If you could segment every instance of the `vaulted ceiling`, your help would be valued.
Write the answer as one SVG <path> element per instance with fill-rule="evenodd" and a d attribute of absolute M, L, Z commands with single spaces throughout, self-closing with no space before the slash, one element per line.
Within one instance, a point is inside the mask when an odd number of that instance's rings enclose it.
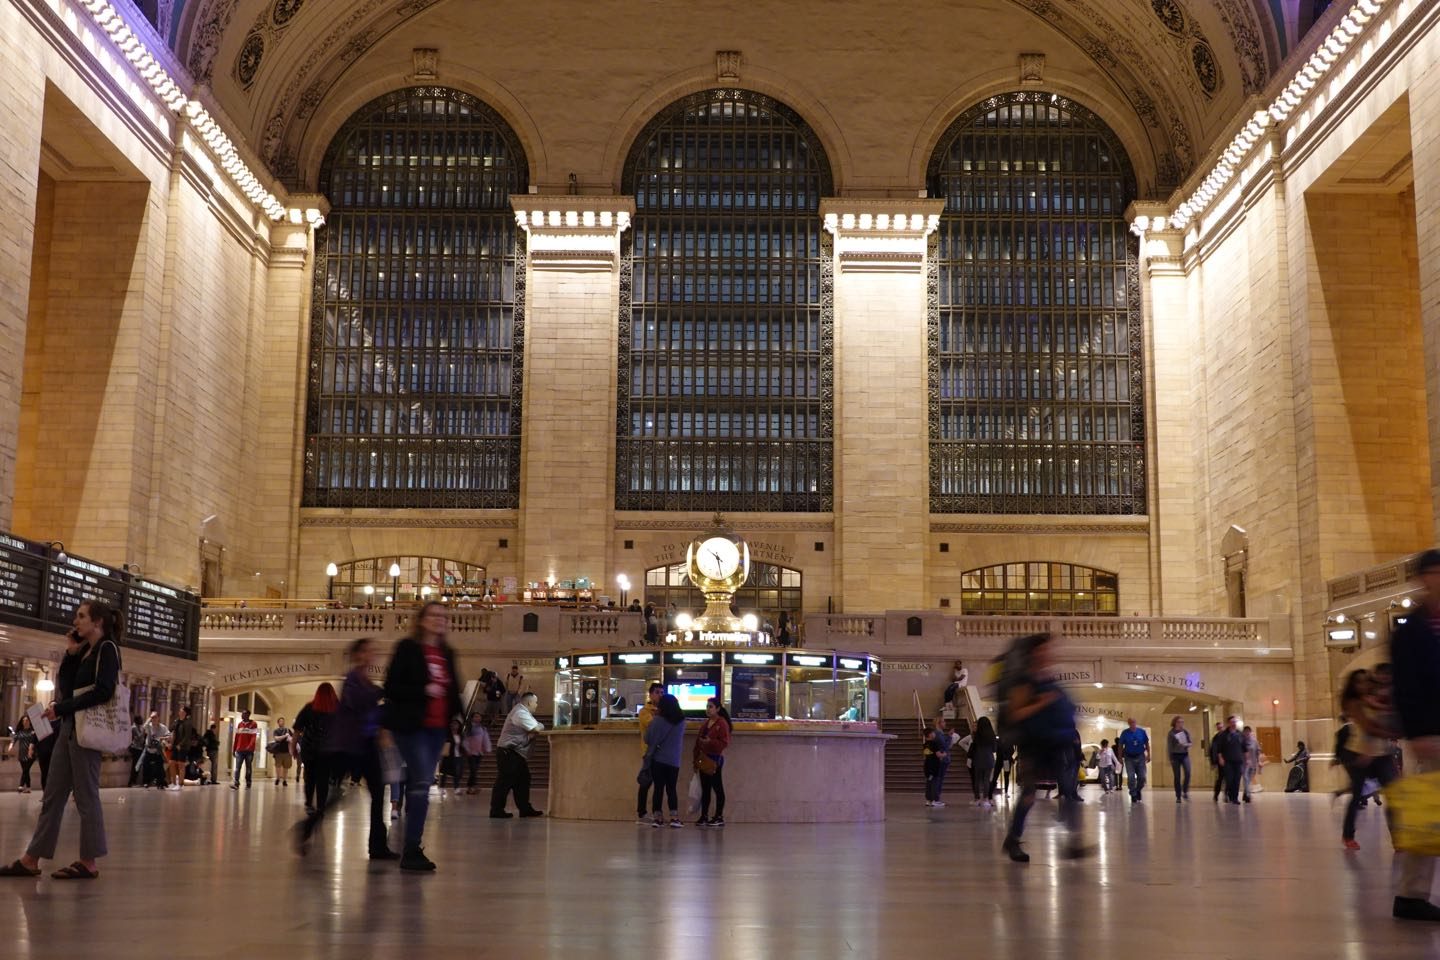
<path fill-rule="evenodd" d="M 598 122 L 580 106 L 574 114 L 539 102 L 563 96 L 593 100 L 593 112 L 619 111 L 698 68 L 714 70 L 715 50 L 740 49 L 746 63 L 781 87 L 785 77 L 806 85 L 827 111 L 889 108 L 896 124 L 924 115 L 920 98 L 934 101 L 932 109 L 957 113 L 969 104 L 941 102 L 966 90 L 1017 85 L 1016 56 L 1041 51 L 1077 97 L 1089 88 L 1126 115 L 1137 170 L 1146 171 L 1141 194 L 1166 191 L 1190 172 L 1199 154 L 1271 76 L 1286 50 L 1283 0 L 915 0 L 885 5 L 862 0 L 729 0 L 703 5 L 660 0 L 533 0 L 520 4 L 474 0 L 163 0 L 153 15 L 173 26 L 168 32 L 183 63 L 277 175 L 291 186 L 312 187 L 318 156 L 338 124 L 336 110 L 353 110 L 356 90 L 376 95 L 417 78 L 416 48 L 438 50 L 438 83 L 454 75 L 484 89 L 503 90 L 514 102 L 495 106 L 512 115 L 533 113 L 548 159 L 573 171 L 585 158 L 565 155 L 566 128 L 583 141 L 582 125 Z M 537 169 L 535 180 L 563 182 L 563 172 Z M 894 171 L 876 170 L 875 184 L 904 178 Z M 863 121 L 843 119 L 858 129 L 852 136 L 864 141 Z"/>

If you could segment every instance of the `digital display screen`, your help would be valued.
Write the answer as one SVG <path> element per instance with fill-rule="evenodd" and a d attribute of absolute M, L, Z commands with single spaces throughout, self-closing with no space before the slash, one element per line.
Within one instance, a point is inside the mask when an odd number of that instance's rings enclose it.
<path fill-rule="evenodd" d="M 672 683 L 667 686 L 667 692 L 677 698 L 682 709 L 687 713 L 704 712 L 708 700 L 718 695 L 717 685 L 710 683 L 683 683 Z"/>

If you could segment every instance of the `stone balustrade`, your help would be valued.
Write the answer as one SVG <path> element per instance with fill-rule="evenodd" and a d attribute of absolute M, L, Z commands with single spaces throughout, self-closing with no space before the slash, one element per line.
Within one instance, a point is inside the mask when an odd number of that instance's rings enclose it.
<path fill-rule="evenodd" d="M 508 648 L 513 646 L 564 649 L 586 646 L 623 646 L 643 633 L 642 614 L 619 611 L 582 611 L 557 608 L 510 605 L 493 608 L 450 611 L 450 635 Z M 411 632 L 416 611 L 412 608 L 378 609 L 318 609 L 240 608 L 228 606 L 203 609 L 200 629 L 201 641 L 309 639 L 344 639 L 365 636 L 392 640 Z"/>
<path fill-rule="evenodd" d="M 1283 659 L 1292 655 L 1288 624 L 1285 620 L 1215 618 L 1079 617 L 979 617 L 947 615 L 932 611 L 913 612 L 893 611 L 874 615 L 811 615 L 804 620 L 807 645 L 842 648 L 864 644 L 868 651 L 883 654 L 888 647 L 897 652 L 940 652 L 951 649 L 973 655 L 988 649 L 999 650 L 1009 640 L 1028 633 L 1052 632 L 1070 649 L 1107 654 L 1162 655 L 1168 653 L 1217 658 L 1256 657 Z"/>

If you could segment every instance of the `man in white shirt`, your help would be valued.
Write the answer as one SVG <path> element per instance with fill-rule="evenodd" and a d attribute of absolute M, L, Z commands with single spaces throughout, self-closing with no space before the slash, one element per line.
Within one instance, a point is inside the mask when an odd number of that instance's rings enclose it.
<path fill-rule="evenodd" d="M 506 718 L 496 745 L 497 777 L 492 793 L 490 817 L 506 819 L 514 816 L 505 809 L 509 795 L 513 790 L 520 818 L 539 817 L 544 813 L 531 805 L 529 796 L 531 780 L 528 758 L 534 739 L 545 728 L 534 716 L 533 712 L 538 702 L 538 696 L 531 691 L 520 694 L 518 701 Z"/>

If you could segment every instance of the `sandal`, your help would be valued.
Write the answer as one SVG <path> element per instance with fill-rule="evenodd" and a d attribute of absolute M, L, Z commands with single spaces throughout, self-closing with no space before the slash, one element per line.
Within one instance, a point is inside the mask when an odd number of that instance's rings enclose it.
<path fill-rule="evenodd" d="M 83 879 L 98 879 L 99 873 L 88 868 L 81 861 L 77 861 L 52 873 L 52 878 L 60 880 Z"/>
<path fill-rule="evenodd" d="M 35 877 L 40 875 L 41 871 L 38 866 L 32 870 L 24 865 L 21 861 L 17 859 L 8 865 L 0 866 L 0 876 L 7 877 Z"/>

